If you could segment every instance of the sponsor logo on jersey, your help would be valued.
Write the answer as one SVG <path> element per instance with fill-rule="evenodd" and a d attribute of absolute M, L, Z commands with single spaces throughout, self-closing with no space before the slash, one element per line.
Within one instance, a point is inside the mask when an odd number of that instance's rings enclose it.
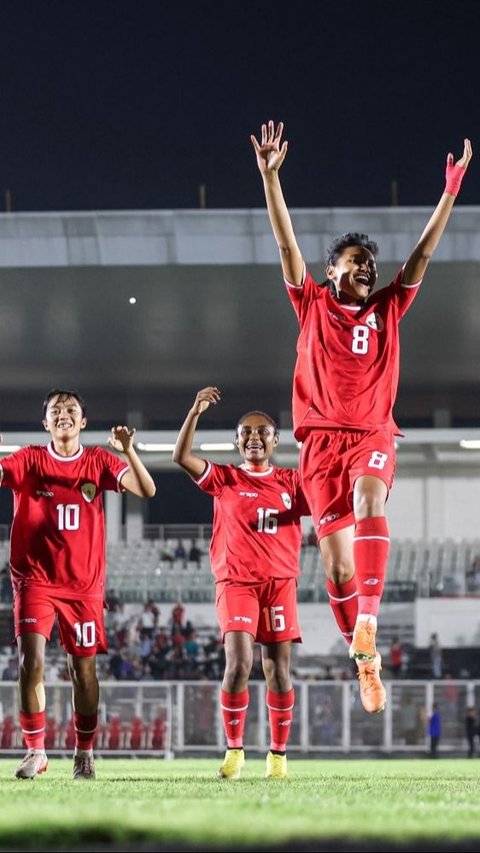
<path fill-rule="evenodd" d="M 259 496 L 257 492 L 240 491 L 239 495 L 242 496 L 250 498 L 256 498 Z"/>
<path fill-rule="evenodd" d="M 49 497 L 53 497 L 55 492 L 51 491 L 37 489 L 36 491 L 36 495 L 38 496 Z"/>
<path fill-rule="evenodd" d="M 284 491 L 281 495 L 283 502 L 288 511 L 289 510 L 290 510 L 292 506 L 292 502 L 291 498 L 289 494 L 285 492 Z"/>
<path fill-rule="evenodd" d="M 340 321 L 344 320 L 344 317 L 333 312 L 329 309 L 328 310 L 328 314 L 334 319 Z"/>
<path fill-rule="evenodd" d="M 95 497 L 96 493 L 96 486 L 92 483 L 84 483 L 81 487 L 81 491 L 84 499 L 88 502 L 92 502 Z"/>
<path fill-rule="evenodd" d="M 335 513 L 327 515 L 319 520 L 318 525 L 323 525 L 336 520 L 340 517 L 340 513 Z"/>
<path fill-rule="evenodd" d="M 240 616 L 234 616 L 232 620 L 231 618 L 229 621 L 238 622 L 243 622 L 248 624 L 252 623 L 252 619 L 250 617 Z"/>
<path fill-rule="evenodd" d="M 379 314 L 374 312 L 367 316 L 365 321 L 367 326 L 377 331 L 383 331 L 384 325 L 382 318 Z"/>
<path fill-rule="evenodd" d="M 35 624 L 37 621 L 38 620 L 34 617 L 26 617 L 19 620 L 20 623 L 33 624 Z"/>

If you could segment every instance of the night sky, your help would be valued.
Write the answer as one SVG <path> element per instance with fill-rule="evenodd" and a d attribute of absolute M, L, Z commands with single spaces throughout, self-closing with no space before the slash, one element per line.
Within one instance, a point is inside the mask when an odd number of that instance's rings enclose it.
<path fill-rule="evenodd" d="M 471 136 L 475 151 L 480 147 L 480 3 L 476 0 L 393 2 L 386 0 L 297 0 L 293 3 L 215 2 L 178 3 L 114 0 L 3 0 L 0 9 L 1 57 L 0 209 L 6 188 L 10 188 L 14 210 L 166 209 L 198 207 L 199 185 L 205 183 L 208 208 L 244 208 L 264 206 L 262 192 L 249 137 L 268 118 L 284 121 L 290 148 L 282 174 L 289 207 L 388 206 L 392 179 L 398 182 L 400 205 L 434 204 L 443 188 L 444 162 L 448 149 L 461 156 L 464 136 Z M 462 190 L 461 204 L 480 204 L 479 155 Z"/>

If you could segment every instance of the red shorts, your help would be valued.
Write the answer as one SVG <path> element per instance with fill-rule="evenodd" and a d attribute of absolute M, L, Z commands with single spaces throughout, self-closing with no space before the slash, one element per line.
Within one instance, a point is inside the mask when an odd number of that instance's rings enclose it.
<path fill-rule="evenodd" d="M 392 488 L 395 471 L 395 445 L 393 432 L 383 431 L 321 430 L 311 430 L 302 445 L 299 464 L 302 486 L 310 508 L 313 522 L 319 539 L 355 523 L 353 511 L 353 493 L 355 482 L 361 476 L 376 476 L 384 482 L 388 490 Z"/>
<path fill-rule="evenodd" d="M 49 641 L 56 615 L 58 619 L 58 627 L 61 644 L 67 653 L 77 656 L 90 656 L 108 651 L 104 620 L 104 611 L 103 598 L 66 599 L 56 595 L 46 589 L 25 585 L 14 597 L 14 616 L 15 638 L 28 633 L 38 633 L 44 635 Z"/>
<path fill-rule="evenodd" d="M 297 602 L 297 578 L 277 579 L 258 584 L 244 584 L 228 581 L 219 581 L 216 585 L 216 611 L 222 634 L 222 640 L 228 631 L 243 631 L 252 635 L 255 641 L 265 645 L 287 641 L 302 642 L 298 621 Z"/>

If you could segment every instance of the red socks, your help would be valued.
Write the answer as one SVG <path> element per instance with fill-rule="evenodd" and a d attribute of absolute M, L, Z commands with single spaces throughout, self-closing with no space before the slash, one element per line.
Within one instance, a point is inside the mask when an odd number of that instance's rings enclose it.
<path fill-rule="evenodd" d="M 19 718 L 22 733 L 27 749 L 32 749 L 43 750 L 45 741 L 45 732 L 46 716 L 45 711 L 30 713 L 20 711 Z"/>
<path fill-rule="evenodd" d="M 98 716 L 97 712 L 91 715 L 86 715 L 74 712 L 73 718 L 75 733 L 75 745 L 77 749 L 85 750 L 85 751 L 93 749 L 93 744 L 97 729 Z"/>
<path fill-rule="evenodd" d="M 353 550 L 354 549 L 355 578 L 358 595 L 358 614 L 365 614 L 377 616 L 385 582 L 390 543 L 389 531 L 386 519 L 382 517 L 368 517 L 357 522 L 355 529 Z"/>
<path fill-rule="evenodd" d="M 248 689 L 239 693 L 233 694 L 227 692 L 221 689 L 221 707 L 225 734 L 229 748 L 243 748 L 243 739 L 246 717 L 249 701 L 249 693 Z"/>
<path fill-rule="evenodd" d="M 348 581 L 342 584 L 338 584 L 332 581 L 327 578 L 326 585 L 331 610 L 338 626 L 347 643 L 350 645 L 357 616 L 358 610 L 358 605 L 357 584 L 354 576 Z"/>
<path fill-rule="evenodd" d="M 293 715 L 294 702 L 295 696 L 293 687 L 286 693 L 276 693 L 267 689 L 266 696 L 266 701 L 269 717 L 271 737 L 270 746 L 270 750 L 280 752 L 285 752 L 288 739 L 290 734 Z"/>

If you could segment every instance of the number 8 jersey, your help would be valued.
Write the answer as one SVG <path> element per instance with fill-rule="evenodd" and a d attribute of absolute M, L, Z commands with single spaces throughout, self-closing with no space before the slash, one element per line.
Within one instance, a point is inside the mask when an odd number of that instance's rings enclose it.
<path fill-rule="evenodd" d="M 11 533 L 10 566 L 14 590 L 18 591 L 24 583 L 47 587 L 66 598 L 78 598 L 79 594 L 104 595 L 106 565 L 104 515 L 102 494 L 104 490 L 121 490 L 120 480 L 128 468 L 124 460 L 99 447 L 80 447 L 75 455 L 67 457 L 57 455 L 51 443 L 46 446 L 28 446 L 2 459 L 3 485 L 12 489 L 14 497 L 14 515 Z"/>
<path fill-rule="evenodd" d="M 361 305 L 346 305 L 334 298 L 327 287 L 317 284 L 306 269 L 303 285 L 296 287 L 286 282 L 287 291 L 300 324 L 293 390 L 293 414 L 295 437 L 302 442 L 311 428 L 330 429 L 378 430 L 386 429 L 399 434 L 392 412 L 397 392 L 399 372 L 399 337 L 398 324 L 417 294 L 420 282 L 414 285 L 404 285 L 402 281 L 403 269 L 389 286 L 376 291 Z"/>
<path fill-rule="evenodd" d="M 194 480 L 201 489 L 214 497 L 213 531 L 210 547 L 211 568 L 216 580 L 232 580 L 242 583 L 260 583 L 273 578 L 290 578 L 300 574 L 299 562 L 302 534 L 300 517 L 310 513 L 300 486 L 299 476 L 296 470 L 271 466 L 263 471 L 251 471 L 244 466 L 207 464 L 206 470 L 198 480 Z"/>

